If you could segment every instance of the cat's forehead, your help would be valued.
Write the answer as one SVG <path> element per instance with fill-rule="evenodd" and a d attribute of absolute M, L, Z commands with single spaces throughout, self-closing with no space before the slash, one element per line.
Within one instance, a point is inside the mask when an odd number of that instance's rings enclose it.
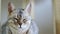
<path fill-rule="evenodd" d="M 18 14 L 23 15 L 28 15 L 28 12 L 24 11 L 24 9 L 22 9 L 18 8 L 17 10 Z"/>
<path fill-rule="evenodd" d="M 20 8 L 16 9 L 17 14 L 18 13 L 22 13 L 20 14 L 24 13 L 24 9 L 21 9 Z"/>
<path fill-rule="evenodd" d="M 29 15 L 28 14 L 28 13 L 25 12 L 24 9 L 17 8 L 19 9 L 15 9 L 12 13 L 12 15 L 16 15 L 14 16 L 19 15 L 20 15 L 24 17 Z"/>
<path fill-rule="evenodd" d="M 21 8 L 13 10 L 13 12 L 11 13 L 16 14 L 20 14 L 20 15 L 24 13 L 24 9 L 19 9 Z"/>
<path fill-rule="evenodd" d="M 29 19 L 27 20 L 31 19 L 31 15 L 30 17 L 29 14 L 24 11 L 24 9 L 17 9 L 14 11 L 13 12 L 11 16 L 13 18 L 17 18 L 17 14 L 18 16 L 22 16 L 22 19 Z"/>

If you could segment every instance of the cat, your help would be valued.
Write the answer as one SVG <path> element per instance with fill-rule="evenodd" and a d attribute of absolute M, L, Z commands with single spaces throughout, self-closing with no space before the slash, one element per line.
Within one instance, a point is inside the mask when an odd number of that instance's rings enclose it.
<path fill-rule="evenodd" d="M 38 34 L 38 28 L 34 21 L 32 20 L 31 15 L 31 3 L 28 3 L 27 7 L 24 9 L 20 8 L 16 9 L 14 5 L 12 4 L 14 3 L 9 2 L 8 5 L 9 18 L 6 25 L 5 30 L 3 30 L 2 34 Z"/>

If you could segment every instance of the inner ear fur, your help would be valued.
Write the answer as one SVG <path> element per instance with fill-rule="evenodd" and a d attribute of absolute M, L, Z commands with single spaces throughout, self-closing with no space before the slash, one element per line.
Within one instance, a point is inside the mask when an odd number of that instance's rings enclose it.
<path fill-rule="evenodd" d="M 8 5 L 8 11 L 9 15 L 12 13 L 15 8 L 13 4 L 14 3 L 9 2 Z"/>

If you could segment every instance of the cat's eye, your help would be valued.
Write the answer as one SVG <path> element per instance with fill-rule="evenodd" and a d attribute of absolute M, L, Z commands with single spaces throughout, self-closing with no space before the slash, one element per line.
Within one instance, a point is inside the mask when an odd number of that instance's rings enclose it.
<path fill-rule="evenodd" d="M 14 18 L 12 19 L 17 20 L 19 19 L 14 17 Z"/>
<path fill-rule="evenodd" d="M 25 24 L 27 20 L 25 19 L 23 19 L 23 21 Z"/>

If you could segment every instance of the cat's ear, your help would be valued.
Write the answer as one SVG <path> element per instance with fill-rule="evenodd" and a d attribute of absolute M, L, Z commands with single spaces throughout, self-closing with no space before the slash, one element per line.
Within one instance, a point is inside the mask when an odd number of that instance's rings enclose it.
<path fill-rule="evenodd" d="M 12 4 L 14 3 L 9 2 L 8 5 L 8 10 L 9 14 L 11 14 L 15 8 L 16 7 Z"/>
<path fill-rule="evenodd" d="M 25 11 L 29 13 L 30 15 L 31 13 L 31 2 L 29 3 L 28 4 L 25 9 Z"/>

